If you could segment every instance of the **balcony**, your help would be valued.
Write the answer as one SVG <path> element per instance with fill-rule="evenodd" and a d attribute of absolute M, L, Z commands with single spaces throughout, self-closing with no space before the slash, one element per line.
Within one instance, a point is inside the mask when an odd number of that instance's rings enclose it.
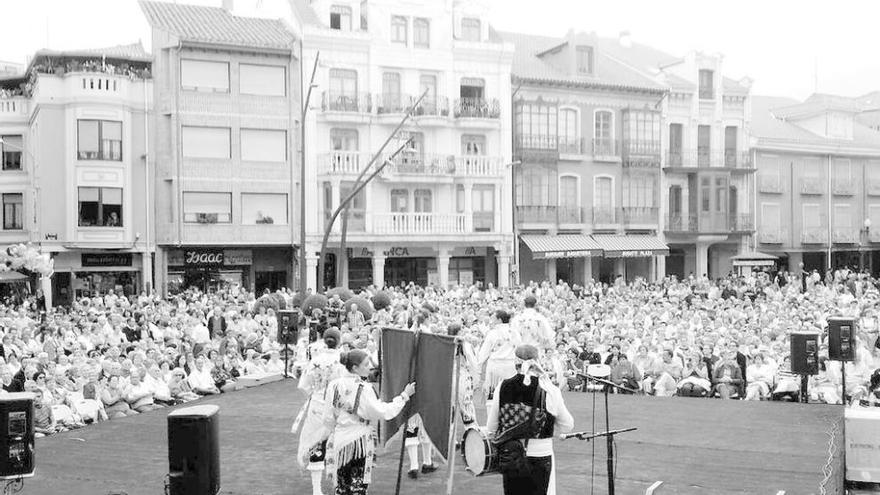
<path fill-rule="evenodd" d="M 414 109 L 413 114 L 416 118 L 422 116 L 427 117 L 431 116 L 438 117 L 448 117 L 449 113 L 449 100 L 447 97 L 437 96 L 426 96 Z M 412 97 L 411 100 L 412 105 L 418 98 Z"/>
<path fill-rule="evenodd" d="M 618 209 L 614 207 L 594 206 L 592 209 L 592 221 L 594 228 L 600 229 L 603 228 L 615 228 L 619 222 Z"/>
<path fill-rule="evenodd" d="M 558 150 L 560 154 L 579 155 L 583 153 L 584 149 L 584 139 L 577 137 L 572 137 L 560 136 L 558 139 Z"/>
<path fill-rule="evenodd" d="M 480 155 L 461 155 L 453 157 L 454 167 L 454 175 L 462 177 L 493 177 L 498 178 L 503 176 L 504 172 L 504 168 L 501 157 Z"/>
<path fill-rule="evenodd" d="M 347 233 L 362 233 L 366 231 L 365 211 L 361 210 L 349 210 L 347 217 Z M 345 213 L 341 213 L 334 223 L 334 227 L 333 231 L 341 233 L 343 221 L 346 216 Z M 329 221 L 333 212 L 325 210 L 324 214 L 325 220 L 325 228 Z"/>
<path fill-rule="evenodd" d="M 858 229 L 846 228 L 842 228 L 840 229 L 834 229 L 832 233 L 832 242 L 836 244 L 857 244 L 860 242 L 859 237 L 859 233 Z"/>
<path fill-rule="evenodd" d="M 0 116 L 22 116 L 26 115 L 27 109 L 27 99 L 23 97 L 14 97 L 10 98 L 0 98 Z"/>
<path fill-rule="evenodd" d="M 618 140 L 607 138 L 594 138 L 592 141 L 592 152 L 594 160 L 605 161 L 618 161 L 620 156 L 620 144 Z"/>
<path fill-rule="evenodd" d="M 453 111 L 455 118 L 500 119 L 500 104 L 498 99 L 474 98 L 460 98 L 455 100 L 453 107 Z"/>
<path fill-rule="evenodd" d="M 357 175 L 369 161 L 370 157 L 365 154 L 358 151 L 334 151 L 319 155 L 319 170 L 321 174 L 334 175 Z"/>
<path fill-rule="evenodd" d="M 714 213 L 699 215 L 671 215 L 666 220 L 665 231 L 669 233 L 690 234 L 704 233 L 723 234 L 753 232 L 754 226 L 752 215 L 748 213 L 735 214 Z"/>
<path fill-rule="evenodd" d="M 851 196 L 855 194 L 857 188 L 856 181 L 853 179 L 833 178 L 832 183 L 832 191 L 834 195 L 843 196 Z"/>
<path fill-rule="evenodd" d="M 801 234 L 801 244 L 827 244 L 827 228 L 804 228 Z"/>
<path fill-rule="evenodd" d="M 673 233 L 694 233 L 698 232 L 698 221 L 696 215 L 671 215 L 666 218 L 665 231 Z"/>
<path fill-rule="evenodd" d="M 557 209 L 557 222 L 560 224 L 579 224 L 583 223 L 583 209 L 575 206 L 559 206 Z"/>
<path fill-rule="evenodd" d="M 783 187 L 781 177 L 777 175 L 759 175 L 758 180 L 758 188 L 761 193 L 779 194 L 783 193 Z"/>
<path fill-rule="evenodd" d="M 755 170 L 751 159 L 751 155 L 747 152 L 738 152 L 733 150 L 713 151 L 706 149 L 695 150 L 674 150 L 667 152 L 665 168 L 672 169 L 701 168 L 708 168 L 733 171 L 734 172 L 751 172 Z"/>
<path fill-rule="evenodd" d="M 337 94 L 328 92 L 324 92 L 322 96 L 322 111 L 329 111 L 355 113 L 371 113 L 373 108 L 372 101 L 372 97 L 369 93 L 351 94 Z"/>
<path fill-rule="evenodd" d="M 558 141 L 557 136 L 543 135 L 518 134 L 515 138 L 516 147 L 521 150 L 536 150 L 558 152 Z"/>
<path fill-rule="evenodd" d="M 659 208 L 655 207 L 623 207 L 622 209 L 623 224 L 628 227 L 639 225 L 650 226 L 655 229 L 659 218 Z"/>
<path fill-rule="evenodd" d="M 402 114 L 408 109 L 412 102 L 411 97 L 399 94 L 400 93 L 388 93 L 384 94 L 375 95 L 376 108 L 378 114 L 386 114 L 391 113 L 398 114 Z"/>
<path fill-rule="evenodd" d="M 528 205 L 524 206 L 516 206 L 517 223 L 522 223 L 555 224 L 557 221 L 557 206 L 539 206 Z"/>
<path fill-rule="evenodd" d="M 432 213 L 381 213 L 373 215 L 373 233 L 380 234 L 396 234 L 400 235 L 423 234 L 466 234 L 466 214 Z"/>
<path fill-rule="evenodd" d="M 637 168 L 659 168 L 661 160 L 661 145 L 659 141 L 647 141 L 627 139 L 623 141 L 622 152 L 623 150 L 623 166 Z"/>
<path fill-rule="evenodd" d="M 453 155 L 429 154 L 407 152 L 403 152 L 392 158 L 389 154 L 383 158 L 390 161 L 382 173 L 393 174 L 438 175 L 448 175 L 454 173 L 455 169 L 455 163 Z"/>
<path fill-rule="evenodd" d="M 800 179 L 800 190 L 801 194 L 806 195 L 820 195 L 824 193 L 825 187 L 822 179 L 814 177 L 805 177 Z"/>
<path fill-rule="evenodd" d="M 785 230 L 777 229 L 764 229 L 759 232 L 758 237 L 760 243 L 765 244 L 783 244 L 787 237 L 787 233 Z"/>

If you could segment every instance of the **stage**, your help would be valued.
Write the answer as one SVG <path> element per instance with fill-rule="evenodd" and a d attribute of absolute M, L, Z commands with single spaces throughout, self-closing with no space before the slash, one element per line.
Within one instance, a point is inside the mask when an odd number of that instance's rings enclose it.
<path fill-rule="evenodd" d="M 731 401 L 690 398 L 653 398 L 633 396 L 610 396 L 611 429 L 637 426 L 638 430 L 618 436 L 617 494 L 641 494 L 656 481 L 664 481 L 655 494 L 776 494 L 780 492 L 799 495 L 818 493 L 828 455 L 827 446 L 831 422 L 842 418 L 842 407 L 813 404 Z M 169 408 L 38 439 L 36 445 L 36 475 L 25 480 L 23 494 L 104 495 L 108 494 L 157 495 L 164 493 L 164 479 L 168 471 L 166 418 Z M 311 490 L 307 474 L 299 471 L 294 460 L 297 439 L 289 431 L 293 418 L 304 400 L 292 379 L 193 402 L 220 406 L 221 493 L 247 495 L 269 494 L 309 495 Z M 605 440 L 595 444 L 595 459 L 591 443 L 576 440 L 556 441 L 559 494 L 589 494 L 591 459 L 594 463 L 594 494 L 607 494 Z M 501 476 L 474 477 L 464 470 L 462 457 L 456 457 L 455 494 L 501 495 Z M 392 494 L 396 475 L 398 447 L 380 454 L 370 494 Z M 404 475 L 402 494 L 423 495 L 445 493 L 446 467 L 439 471 L 412 481 Z M 574 417 L 576 430 L 592 430 L 593 394 L 566 393 L 566 402 Z M 604 430 L 604 411 L 601 394 L 596 396 L 596 430 Z M 840 458 L 834 460 L 835 479 L 839 480 Z M 329 483 L 323 491 L 330 495 Z"/>

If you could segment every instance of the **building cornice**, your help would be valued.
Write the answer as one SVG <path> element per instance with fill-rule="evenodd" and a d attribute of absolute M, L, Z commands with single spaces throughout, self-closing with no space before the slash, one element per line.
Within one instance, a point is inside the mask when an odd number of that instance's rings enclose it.
<path fill-rule="evenodd" d="M 768 139 L 760 139 L 754 144 L 753 148 L 757 151 L 790 152 L 827 155 L 880 157 L 880 148 L 873 148 L 850 146 L 838 144 L 806 143 L 782 139 Z"/>

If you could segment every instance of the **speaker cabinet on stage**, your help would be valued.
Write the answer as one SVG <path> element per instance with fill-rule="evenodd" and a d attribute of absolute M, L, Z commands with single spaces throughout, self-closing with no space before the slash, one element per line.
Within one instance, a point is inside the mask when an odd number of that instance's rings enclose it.
<path fill-rule="evenodd" d="M 175 410 L 168 415 L 169 491 L 170 495 L 216 495 L 220 488 L 219 423 L 218 405 L 202 405 Z"/>
<path fill-rule="evenodd" d="M 288 310 L 280 310 L 276 313 L 277 319 L 277 342 L 282 345 L 287 344 L 296 344 L 298 336 L 298 321 L 299 315 L 298 311 Z"/>
<path fill-rule="evenodd" d="M 828 351 L 830 360 L 847 362 L 855 360 L 855 319 L 844 317 L 829 317 L 827 321 L 828 323 Z"/>
<path fill-rule="evenodd" d="M 818 355 L 819 341 L 819 334 L 813 333 L 793 333 L 790 335 L 791 349 L 791 369 L 792 373 L 803 375 L 817 375 L 819 359 Z"/>
<path fill-rule="evenodd" d="M 34 408 L 35 394 L 22 392 L 20 393 L 11 393 L 0 396 L 0 479 L 11 479 L 33 476 L 35 469 L 34 446 Z"/>

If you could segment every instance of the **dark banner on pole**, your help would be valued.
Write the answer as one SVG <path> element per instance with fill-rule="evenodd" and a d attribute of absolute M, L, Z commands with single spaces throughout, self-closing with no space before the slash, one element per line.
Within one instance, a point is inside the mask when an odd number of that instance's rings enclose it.
<path fill-rule="evenodd" d="M 382 371 L 382 389 L 383 400 L 389 400 L 401 392 L 411 379 L 409 375 L 411 359 L 416 351 L 414 379 L 416 383 L 416 394 L 407 405 L 402 414 L 384 424 L 382 428 L 384 444 L 397 433 L 410 417 L 419 414 L 426 432 L 437 451 L 444 459 L 448 459 L 448 438 L 450 430 L 450 415 L 452 411 L 453 378 L 456 343 L 453 337 L 420 332 L 416 349 L 416 334 L 408 330 L 384 328 L 381 335 Z"/>

